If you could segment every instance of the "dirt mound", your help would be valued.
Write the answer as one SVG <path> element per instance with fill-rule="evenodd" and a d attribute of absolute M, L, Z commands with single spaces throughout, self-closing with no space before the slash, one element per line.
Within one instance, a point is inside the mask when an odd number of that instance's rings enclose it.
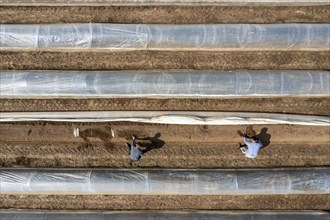
<path fill-rule="evenodd" d="M 15 52 L 13 51 L 0 51 L 0 55 L 2 59 L 0 63 L 0 69 L 22 69 L 41 70 L 45 69 L 54 70 L 135 70 L 158 69 L 196 69 L 200 70 L 207 69 L 230 70 L 235 69 L 276 69 L 280 70 L 285 69 L 298 69 L 325 70 L 330 69 L 330 51 L 229 51 L 225 52 L 217 51 L 142 51 L 120 52 L 58 52 L 36 51 Z"/>
<path fill-rule="evenodd" d="M 154 6 L 130 6 L 96 7 L 77 6 L 73 7 L 52 7 L 54 6 L 34 7 L 23 6 L 15 7 L 1 7 L 0 23 L 6 23 L 87 23 L 91 22 L 110 23 L 146 23 L 171 24 L 224 23 L 303 23 L 329 23 L 330 5 L 300 6 L 247 6 Z"/>
<path fill-rule="evenodd" d="M 330 210 L 329 195 L 244 195 L 234 196 L 230 195 L 210 196 L 199 196 L 153 195 L 149 196 L 143 195 L 41 195 L 8 195 L 0 194 L 0 208 L 32 209 L 63 210 L 144 210 L 170 210 L 197 209 L 208 210 L 213 209 L 224 210 L 228 209 L 233 210 L 296 210 Z"/>
<path fill-rule="evenodd" d="M 330 115 L 330 97 L 284 97 L 280 98 L 244 98 L 240 99 L 234 98 L 187 98 L 183 99 L 169 98 L 120 98 L 108 99 L 102 98 L 80 99 L 0 99 L 0 112 L 47 111 L 127 111 L 131 110 L 142 111 L 146 109 L 153 111 L 188 111 L 192 110 L 197 111 L 212 111 L 245 112 L 258 112 L 281 113 L 301 114 L 312 115 Z"/>

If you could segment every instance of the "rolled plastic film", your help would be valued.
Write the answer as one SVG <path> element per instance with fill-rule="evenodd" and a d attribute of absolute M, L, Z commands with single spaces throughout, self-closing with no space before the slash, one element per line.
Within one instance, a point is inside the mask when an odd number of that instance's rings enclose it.
<path fill-rule="evenodd" d="M 207 97 L 244 96 L 328 96 L 330 91 L 330 71 L 80 71 L 0 71 L 0 97 L 21 98 L 85 97 L 148 97 L 152 96 L 165 97 Z"/>
<path fill-rule="evenodd" d="M 203 125 L 235 125 L 258 124 L 288 124 L 297 125 L 320 126 L 330 126 L 330 118 L 327 116 L 313 116 L 284 114 L 260 113 L 230 112 L 199 112 L 195 111 L 191 112 L 185 111 L 89 111 L 81 112 L 2 112 L 0 116 L 0 122 L 19 121 L 60 121 L 83 122 L 109 122 L 122 121 L 148 123 L 169 124 Z"/>
<path fill-rule="evenodd" d="M 0 32 L 0 49 L 44 49 L 48 50 L 77 49 L 82 50 L 86 49 L 109 50 L 181 50 L 190 49 L 194 50 L 198 49 L 209 50 L 226 50 L 243 49 L 252 50 L 275 49 L 282 50 L 317 49 L 329 50 L 330 26 L 327 24 L 227 24 L 187 25 L 158 25 L 136 24 L 77 24 L 53 24 L 31 25 L 1 25 Z"/>
<path fill-rule="evenodd" d="M 330 193 L 330 171 L 326 169 L 316 169 L 289 170 L 291 169 L 275 170 L 136 170 L 90 169 L 91 170 L 82 169 L 77 170 L 71 169 L 51 169 L 47 170 L 33 169 L 3 169 L 0 172 L 1 186 L 1 193 L 46 193 L 57 194 L 61 193 L 72 194 L 98 193 L 109 194 L 167 194 L 190 195 L 209 195 L 232 194 L 325 194 Z"/>

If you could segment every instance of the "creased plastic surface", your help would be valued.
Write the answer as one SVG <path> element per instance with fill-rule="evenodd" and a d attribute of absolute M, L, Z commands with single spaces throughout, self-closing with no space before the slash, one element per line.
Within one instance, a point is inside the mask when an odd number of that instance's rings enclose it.
<path fill-rule="evenodd" d="M 126 49 L 131 50 L 145 50 L 154 49 L 158 50 L 193 49 L 217 50 L 221 49 L 225 50 L 242 49 L 255 50 L 270 49 L 298 50 L 301 49 L 329 49 L 330 33 L 330 26 L 327 24 L 219 24 L 197 25 L 161 25 L 131 24 L 93 24 L 53 24 L 31 25 L 1 25 L 0 32 L 0 49 L 47 49 L 51 50 L 58 49 L 91 49 L 122 50 Z"/>
<path fill-rule="evenodd" d="M 191 212 L 183 211 L 122 211 L 100 212 L 92 212 L 78 211 L 66 212 L 44 211 L 9 210 L 0 210 L 2 216 L 1 220 L 46 220 L 53 219 L 78 220 L 84 219 L 103 220 L 107 219 L 118 220 L 157 220 L 161 219 L 180 220 L 249 220 L 320 220 L 328 220 L 330 215 L 325 212 L 310 211 L 290 212 L 285 211 L 277 212 L 267 212 L 235 211 L 231 212 L 227 211 L 189 211 Z"/>
<path fill-rule="evenodd" d="M 164 5 L 162 4 L 169 5 L 167 4 L 176 5 L 206 5 L 210 4 L 223 5 L 248 4 L 255 4 L 278 5 L 310 5 L 325 4 L 329 4 L 329 1 L 325 0 L 272 0 L 156 0 L 96 0 L 0 0 L 0 5 L 66 5 L 64 6 L 73 5 L 107 5 L 105 6 L 114 5 Z"/>
<path fill-rule="evenodd" d="M 88 193 L 119 194 L 168 194 L 191 195 L 209 195 L 232 194 L 325 194 L 330 193 L 330 170 L 319 168 L 313 169 L 304 169 L 296 170 L 292 169 L 274 170 L 168 170 L 126 170 L 104 169 L 92 169 L 88 170 L 84 169 L 48 169 L 44 170 L 36 169 L 2 169 L 0 173 L 2 193 L 49 193 L 53 194 L 62 193 L 77 193 L 81 194 Z"/>
<path fill-rule="evenodd" d="M 195 111 L 191 112 L 185 111 L 86 111 L 82 111 L 80 112 L 2 112 L 0 115 L 0 122 L 11 121 L 61 121 L 84 122 L 103 122 L 124 121 L 150 123 L 175 124 L 209 125 L 235 125 L 258 124 L 290 124 L 316 126 L 330 126 L 330 117 L 324 116 L 310 116 L 302 115 L 282 114 L 260 113 L 228 112 L 199 112 Z"/>
<path fill-rule="evenodd" d="M 13 98 L 42 98 L 65 97 L 80 97 L 84 96 L 93 97 L 146 97 L 150 96 L 175 97 L 211 97 L 234 96 L 294 96 L 298 95 L 309 96 L 328 96 L 330 91 L 330 71 L 79 71 L 0 71 L 0 96 Z"/>

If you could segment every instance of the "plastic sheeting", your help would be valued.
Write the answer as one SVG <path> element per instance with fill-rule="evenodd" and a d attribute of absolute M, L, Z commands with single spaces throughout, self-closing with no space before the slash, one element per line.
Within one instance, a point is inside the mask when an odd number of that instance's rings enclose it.
<path fill-rule="evenodd" d="M 327 24 L 228 24 L 188 25 L 161 25 L 131 24 L 53 24 L 31 25 L 0 25 L 0 49 L 47 49 L 51 50 L 76 49 L 88 49 L 137 50 L 141 49 L 146 50 L 153 49 L 158 50 L 193 49 L 215 50 L 252 49 L 260 50 L 279 49 L 291 50 L 308 49 L 329 49 L 330 43 L 330 26 Z"/>
<path fill-rule="evenodd" d="M 218 5 L 255 4 L 278 5 L 310 5 L 325 4 L 329 4 L 329 0 L 275 0 L 277 1 L 271 0 L 156 0 L 96 0 L 0 0 L 0 5 L 36 5 L 53 5 L 57 6 L 62 5 L 66 6 L 71 5 L 98 5 L 96 6 L 103 5 L 107 6 L 112 5 L 205 5 L 214 4 Z"/>
<path fill-rule="evenodd" d="M 131 170 L 109 169 L 48 169 L 44 170 L 40 169 L 1 169 L 0 174 L 1 183 L 0 187 L 2 193 L 36 193 L 59 194 L 61 193 L 70 194 L 100 193 L 105 194 L 153 194 L 204 195 L 239 194 L 325 194 L 330 193 L 330 169 L 314 168 L 316 169 L 310 169 L 246 170 Z"/>
<path fill-rule="evenodd" d="M 329 213 L 323 212 L 311 211 L 289 212 L 285 211 L 277 212 L 265 212 L 237 211 L 233 212 L 225 211 L 189 211 L 191 212 L 183 211 L 123 211 L 101 212 L 92 212 L 78 211 L 72 212 L 41 211 L 11 210 L 12 211 L 4 210 L 0 210 L 1 216 L 1 220 L 51 220 L 55 219 L 66 220 L 79 220 L 83 219 L 102 220 L 110 219 L 117 220 L 155 220 L 159 219 L 176 220 L 200 220 L 204 219 L 211 220 L 280 220 L 329 220 Z"/>
<path fill-rule="evenodd" d="M 81 112 L 2 112 L 0 115 L 0 122 L 17 121 L 60 121 L 83 122 L 107 122 L 122 121 L 137 122 L 150 123 L 200 125 L 235 125 L 258 124 L 292 124 L 299 125 L 322 126 L 330 126 L 330 117 L 324 116 L 312 116 L 283 114 L 259 113 L 224 112 L 200 112 L 194 111 L 190 112 L 182 111 L 89 111 L 85 112 Z"/>
<path fill-rule="evenodd" d="M 82 97 L 82 96 L 95 97 L 143 97 L 156 96 L 167 97 L 171 96 L 176 97 L 212 97 L 235 96 L 285 96 L 290 95 L 294 96 L 298 95 L 309 96 L 328 96 L 330 91 L 330 71 L 92 71 L 94 72 L 85 71 L 0 71 L 0 96 L 3 97 L 17 98 L 21 97 L 26 98 Z"/>

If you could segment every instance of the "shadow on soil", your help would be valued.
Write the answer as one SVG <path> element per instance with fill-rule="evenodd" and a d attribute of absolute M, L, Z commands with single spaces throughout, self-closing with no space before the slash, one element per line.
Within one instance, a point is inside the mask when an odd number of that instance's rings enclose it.
<path fill-rule="evenodd" d="M 270 143 L 271 135 L 267 133 L 268 129 L 269 128 L 263 127 L 265 128 L 262 128 L 259 134 L 258 133 L 256 137 L 262 142 L 263 146 L 262 148 L 263 148 L 267 147 Z"/>
<path fill-rule="evenodd" d="M 139 137 L 136 139 L 140 142 L 138 144 L 145 149 L 144 153 L 145 153 L 151 150 L 158 149 L 162 148 L 166 142 L 160 139 L 161 133 L 159 133 L 159 132 L 155 134 L 154 137 L 142 137 L 144 138 Z M 140 141 L 141 139 L 141 143 Z"/>
<path fill-rule="evenodd" d="M 102 140 L 105 147 L 109 148 L 113 147 L 110 141 L 112 138 L 111 128 L 109 127 L 105 127 L 102 129 L 97 129 L 91 128 L 80 131 L 79 136 L 84 139 L 88 146 L 92 145 L 91 144 L 90 140 L 87 138 L 97 138 Z"/>

